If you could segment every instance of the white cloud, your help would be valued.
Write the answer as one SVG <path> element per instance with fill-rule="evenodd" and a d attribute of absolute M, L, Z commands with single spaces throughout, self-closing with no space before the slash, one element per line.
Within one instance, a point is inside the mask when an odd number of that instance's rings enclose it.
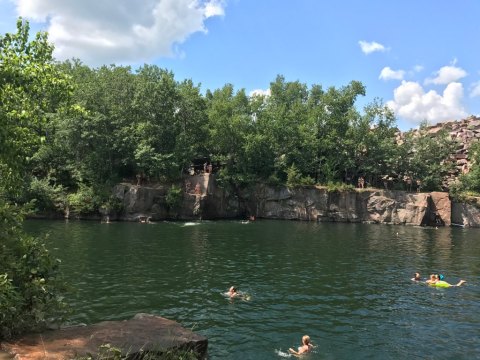
<path fill-rule="evenodd" d="M 379 78 L 379 79 L 388 80 L 403 80 L 403 79 L 405 75 L 405 71 L 403 70 L 393 70 L 389 67 L 384 67 L 381 72 Z"/>
<path fill-rule="evenodd" d="M 382 44 L 375 42 L 373 42 L 359 41 L 359 44 L 363 53 L 368 54 L 379 51 L 382 52 L 388 50 Z"/>
<path fill-rule="evenodd" d="M 438 94 L 437 92 L 432 90 L 425 92 L 422 86 L 416 82 L 412 82 L 402 81 L 402 84 L 394 90 L 394 99 L 386 103 L 396 114 L 399 117 L 414 123 L 419 123 L 424 120 L 431 122 L 437 122 L 461 119 L 467 115 L 462 104 L 463 96 L 463 87 L 462 83 L 452 82 L 447 85 L 442 94 Z"/>
<path fill-rule="evenodd" d="M 480 81 L 477 82 L 472 84 L 472 87 L 470 92 L 470 96 L 471 98 L 476 97 L 480 97 Z"/>
<path fill-rule="evenodd" d="M 49 39 L 55 44 L 55 57 L 60 60 L 76 57 L 89 64 L 96 65 L 123 62 L 145 62 L 161 56 L 172 56 L 175 48 L 195 32 L 207 32 L 204 22 L 207 18 L 224 15 L 224 0 L 143 0 L 139 1 L 123 0 L 15 0 L 19 16 L 48 24 Z"/>
<path fill-rule="evenodd" d="M 442 67 L 439 71 L 436 72 L 436 78 L 429 78 L 425 80 L 425 84 L 434 84 L 438 85 L 447 84 L 458 81 L 459 80 L 467 75 L 466 71 L 459 67 L 456 67 L 454 64 L 452 65 Z"/>
<path fill-rule="evenodd" d="M 270 96 L 271 94 L 271 90 L 269 89 L 264 90 L 262 89 L 256 89 L 251 91 L 250 91 L 249 95 L 250 97 L 257 96 Z"/>
<path fill-rule="evenodd" d="M 423 71 L 424 67 L 421 65 L 415 65 L 413 69 L 415 73 L 416 72 L 420 72 Z"/>

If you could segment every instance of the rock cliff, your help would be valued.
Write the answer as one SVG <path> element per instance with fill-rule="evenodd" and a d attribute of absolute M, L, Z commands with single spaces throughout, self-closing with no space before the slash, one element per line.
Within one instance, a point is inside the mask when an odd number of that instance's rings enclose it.
<path fill-rule="evenodd" d="M 324 188 L 315 186 L 292 189 L 285 187 L 271 187 L 260 184 L 252 188 L 233 191 L 216 187 L 215 176 L 210 173 L 187 178 L 183 185 L 183 199 L 176 208 L 168 208 L 165 201 L 166 190 L 161 186 L 149 187 L 126 184 L 120 184 L 115 187 L 114 194 L 123 204 L 124 211 L 117 217 L 121 220 L 133 221 L 173 219 L 179 220 L 244 218 L 253 215 L 259 218 L 330 222 L 357 222 L 414 225 L 445 226 L 455 225 L 470 226 L 480 226 L 480 210 L 478 205 L 470 204 L 452 203 L 447 192 L 417 193 L 372 189 L 361 189 L 353 191 L 331 192 Z"/>

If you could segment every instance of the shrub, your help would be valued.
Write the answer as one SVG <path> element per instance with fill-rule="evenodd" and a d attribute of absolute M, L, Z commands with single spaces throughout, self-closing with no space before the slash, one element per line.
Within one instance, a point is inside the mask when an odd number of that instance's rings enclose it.
<path fill-rule="evenodd" d="M 169 209 L 173 209 L 178 207 L 180 204 L 183 197 L 183 193 L 181 188 L 175 185 L 172 185 L 170 189 L 168 190 L 165 198 L 166 204 Z"/>
<path fill-rule="evenodd" d="M 64 187 L 60 185 L 52 185 L 49 178 L 40 179 L 33 177 L 30 183 L 27 193 L 27 200 L 34 200 L 37 210 L 44 211 L 62 211 L 65 209 L 67 198 Z"/>
<path fill-rule="evenodd" d="M 81 214 L 87 214 L 92 213 L 99 208 L 99 200 L 95 194 L 92 188 L 85 185 L 81 185 L 78 191 L 67 196 L 69 206 L 71 211 Z"/>
<path fill-rule="evenodd" d="M 0 227 L 0 338 L 9 338 L 24 332 L 42 329 L 47 323 L 62 321 L 66 313 L 66 306 L 60 294 L 66 289 L 59 276 L 58 269 L 60 261 L 52 257 L 46 248 L 43 240 L 28 235 L 22 230 L 23 212 L 18 207 L 12 206 L 0 200 L 0 216 L 2 220 Z"/>
<path fill-rule="evenodd" d="M 336 182 L 328 182 L 326 186 L 328 192 L 340 192 L 351 191 L 355 191 L 355 187 L 353 185 L 349 184 L 342 183 Z"/>

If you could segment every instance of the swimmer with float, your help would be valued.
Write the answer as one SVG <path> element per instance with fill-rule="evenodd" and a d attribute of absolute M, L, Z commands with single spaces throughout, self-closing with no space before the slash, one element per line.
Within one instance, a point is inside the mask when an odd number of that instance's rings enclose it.
<path fill-rule="evenodd" d="M 430 279 L 426 280 L 426 283 L 431 286 L 439 287 L 443 288 L 456 287 L 462 286 L 467 281 L 465 280 L 461 280 L 456 284 L 451 284 L 443 280 L 444 276 L 440 274 L 430 274 Z"/>

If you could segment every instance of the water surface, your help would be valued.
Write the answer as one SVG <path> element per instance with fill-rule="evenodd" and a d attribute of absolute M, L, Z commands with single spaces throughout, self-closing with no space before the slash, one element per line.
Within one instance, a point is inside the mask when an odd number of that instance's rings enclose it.
<path fill-rule="evenodd" d="M 30 233 L 51 233 L 47 245 L 62 261 L 62 267 L 66 277 L 76 290 L 68 299 L 74 310 L 71 322 L 89 324 L 104 320 L 127 319 L 140 312 L 148 312 L 178 321 L 181 325 L 209 337 L 209 359 L 279 359 L 284 357 L 288 348 L 299 346 L 302 335 L 309 334 L 317 348 L 304 359 L 480 359 L 480 229 L 432 228 L 355 224 L 323 224 L 281 221 L 261 221 L 246 223 L 231 221 L 158 224 L 30 221 L 26 225 Z M 461 277 L 469 282 L 461 288 L 439 289 L 412 283 L 410 279 L 416 270 L 426 277 L 430 271 L 444 273 L 448 282 L 456 283 Z M 250 296 L 250 301 L 230 300 L 221 295 L 233 284 Z"/>

